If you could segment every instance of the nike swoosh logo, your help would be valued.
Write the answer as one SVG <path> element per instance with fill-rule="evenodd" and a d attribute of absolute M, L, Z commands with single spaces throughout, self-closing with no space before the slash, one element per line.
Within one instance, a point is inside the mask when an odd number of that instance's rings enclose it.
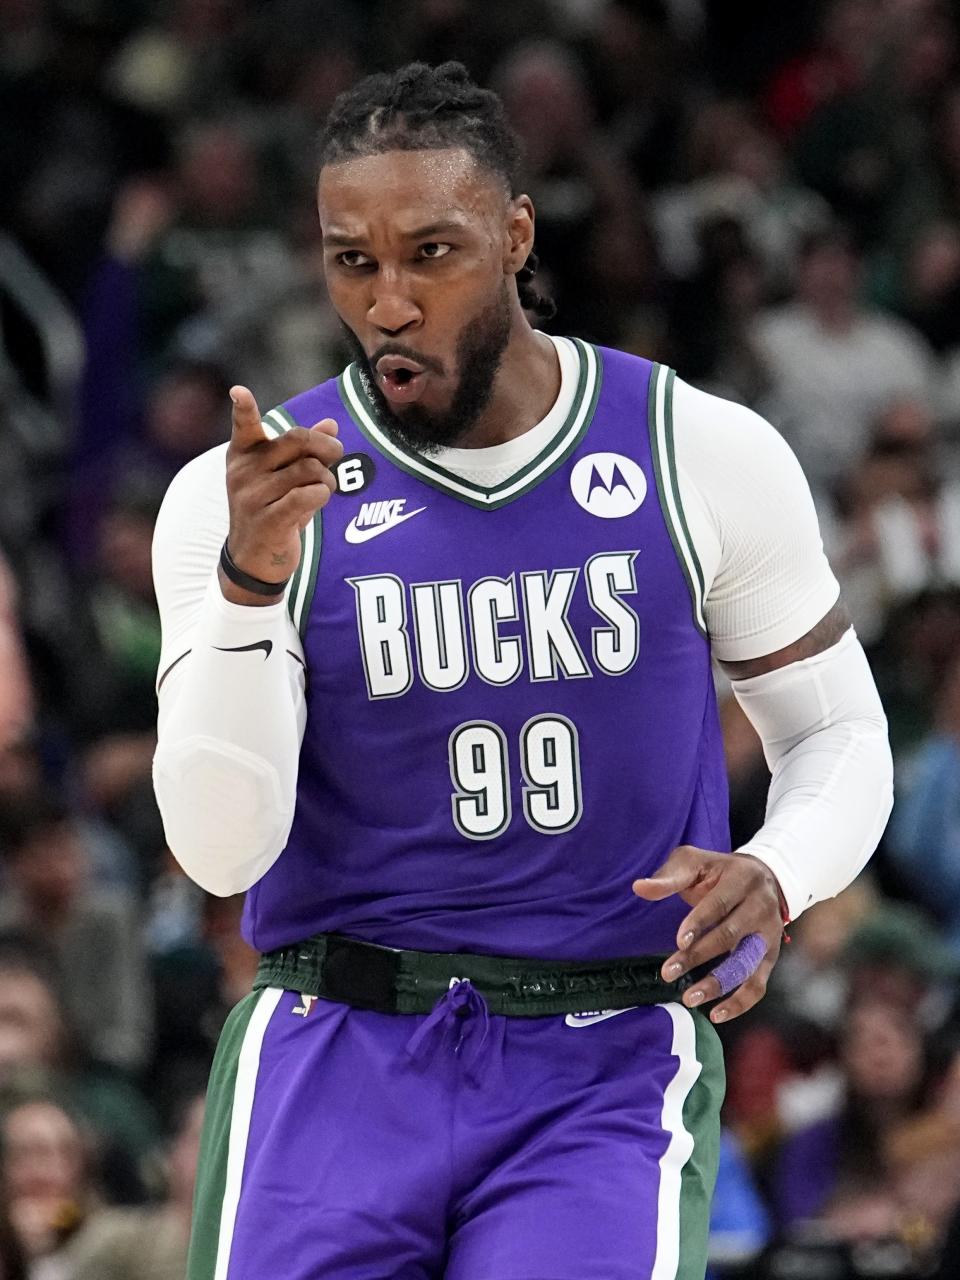
<path fill-rule="evenodd" d="M 353 544 L 363 543 L 393 528 L 425 510 L 425 507 L 393 517 L 385 523 L 367 528 L 357 528 L 355 516 L 346 527 L 344 535 L 347 541 Z"/>
<path fill-rule="evenodd" d="M 585 1027 L 615 1017 L 630 1011 L 635 1007 L 625 1009 L 601 1011 L 596 1013 L 567 1014 L 565 1018 L 565 1025 L 573 1027 Z"/>
<path fill-rule="evenodd" d="M 263 650 L 265 660 L 269 657 L 273 647 L 273 641 L 266 639 L 261 641 L 242 646 L 232 647 L 212 646 L 220 651 L 227 652 L 249 652 Z"/>
<path fill-rule="evenodd" d="M 192 651 L 192 649 L 188 649 L 169 665 L 160 677 L 157 684 L 157 693 L 159 691 L 167 677 L 179 663 L 185 659 Z"/>

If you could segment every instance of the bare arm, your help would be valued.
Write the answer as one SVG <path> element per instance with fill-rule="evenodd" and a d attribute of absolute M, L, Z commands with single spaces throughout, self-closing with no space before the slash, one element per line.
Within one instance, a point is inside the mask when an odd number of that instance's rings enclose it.
<path fill-rule="evenodd" d="M 850 617 L 842 600 L 838 600 L 832 609 L 811 629 L 796 641 L 774 652 L 750 660 L 735 662 L 721 661 L 720 665 L 731 681 L 737 681 L 768 673 L 823 652 L 837 644 L 851 626 Z"/>

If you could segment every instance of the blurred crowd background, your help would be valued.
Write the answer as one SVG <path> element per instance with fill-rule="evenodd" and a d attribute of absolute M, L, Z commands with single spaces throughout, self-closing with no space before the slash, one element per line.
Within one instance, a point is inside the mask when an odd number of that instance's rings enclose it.
<path fill-rule="evenodd" d="M 960 1276 L 960 4 L 937 0 L 319 0 L 0 0 L 0 1044 L 0 1279 L 169 1280 L 182 1277 L 205 1076 L 226 1010 L 249 988 L 257 959 L 238 938 L 239 901 L 207 898 L 181 875 L 166 848 L 150 785 L 159 625 L 149 574 L 152 524 L 167 482 L 187 460 L 227 437 L 229 383 L 242 379 L 267 407 L 339 371 L 346 351 L 324 291 L 313 191 L 315 135 L 335 95 L 367 70 L 456 57 L 501 94 L 525 148 L 525 186 L 535 200 L 542 282 L 560 305 L 554 328 L 669 362 L 686 380 L 752 406 L 775 422 L 799 455 L 815 491 L 825 542 L 886 700 L 897 767 L 896 814 L 868 876 L 797 923 L 764 1005 L 725 1031 L 730 1082 L 711 1248 L 713 1275 L 777 1279 Z M 767 775 L 757 740 L 731 698 L 723 697 L 735 841 L 761 824 Z"/>

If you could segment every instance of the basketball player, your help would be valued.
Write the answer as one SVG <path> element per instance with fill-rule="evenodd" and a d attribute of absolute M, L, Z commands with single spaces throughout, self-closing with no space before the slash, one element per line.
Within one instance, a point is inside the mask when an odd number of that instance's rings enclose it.
<path fill-rule="evenodd" d="M 703 1275 L 724 1079 L 714 1023 L 738 1016 L 763 996 L 787 918 L 847 885 L 873 850 L 890 808 L 891 770 L 882 709 L 822 550 L 811 499 L 795 460 L 776 432 L 752 412 L 696 390 L 647 360 L 534 331 L 524 313 L 549 310 L 533 286 L 534 207 L 517 188 L 517 151 L 496 96 L 475 87 L 457 63 L 369 77 L 336 101 L 321 141 L 318 197 L 328 288 L 356 352 L 344 373 L 261 416 L 250 390 L 235 386 L 231 443 L 192 462 L 171 485 L 157 528 L 154 564 L 164 627 L 156 788 L 171 847 L 195 881 L 218 895 L 247 890 L 245 937 L 264 954 L 256 989 L 229 1017 L 212 1073 L 196 1205 L 189 1280 L 693 1280 Z M 710 656 L 719 660 L 763 741 L 773 776 L 765 825 L 733 854 Z"/>

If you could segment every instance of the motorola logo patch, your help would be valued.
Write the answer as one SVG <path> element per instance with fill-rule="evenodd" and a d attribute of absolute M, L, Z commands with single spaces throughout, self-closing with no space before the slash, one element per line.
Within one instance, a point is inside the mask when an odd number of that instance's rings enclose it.
<path fill-rule="evenodd" d="M 355 496 L 367 488 L 375 477 L 375 468 L 372 458 L 364 453 L 357 452 L 343 456 L 332 469 L 337 482 L 337 493 L 343 496 Z"/>
<path fill-rule="evenodd" d="M 571 491 L 578 504 L 589 513 L 600 518 L 611 519 L 628 516 L 639 508 L 647 494 L 647 482 L 643 472 L 637 463 L 624 455 L 604 452 L 590 454 L 578 461 L 571 472 L 570 481 Z"/>

